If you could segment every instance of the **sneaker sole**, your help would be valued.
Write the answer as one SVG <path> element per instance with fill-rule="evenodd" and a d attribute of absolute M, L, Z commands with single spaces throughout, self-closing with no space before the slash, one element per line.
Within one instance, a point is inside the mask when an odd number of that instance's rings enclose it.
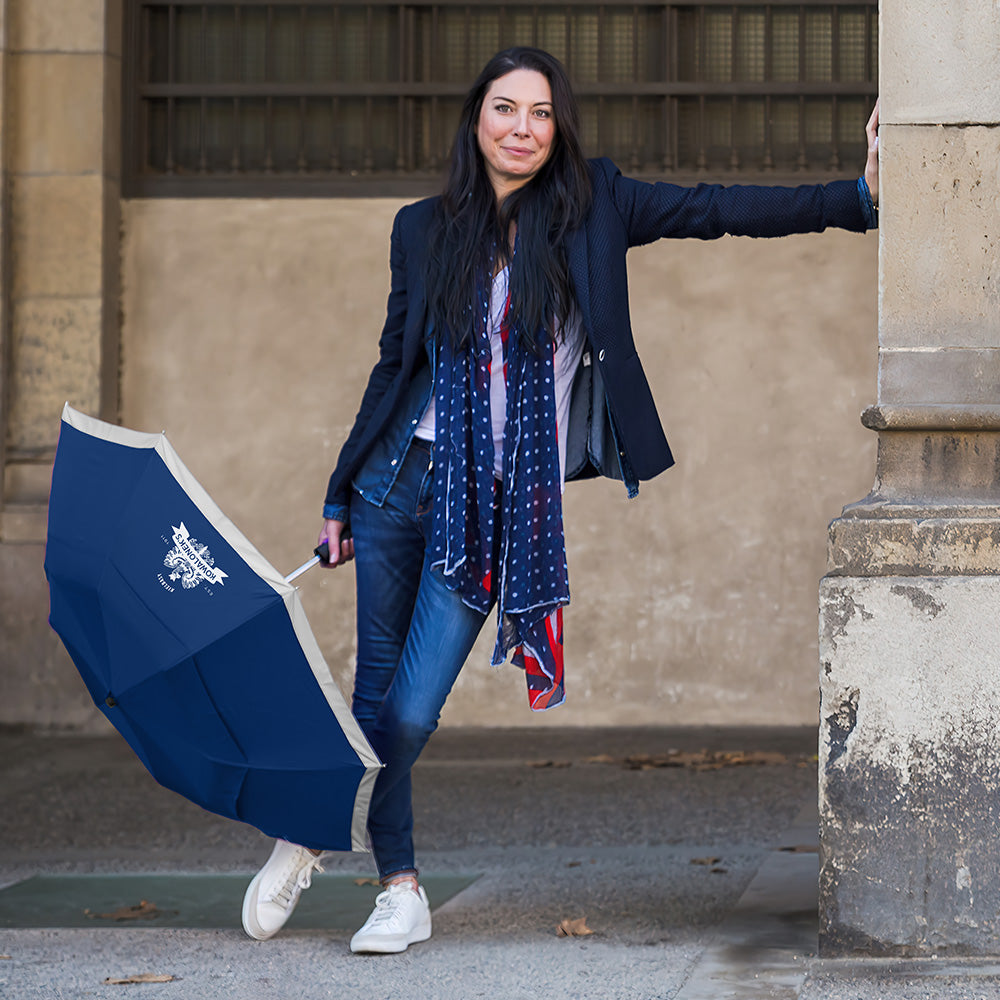
<path fill-rule="evenodd" d="M 357 943 L 352 939 L 350 949 L 352 953 L 389 954 L 403 953 L 411 944 L 420 943 L 429 939 L 433 930 L 429 920 L 414 930 L 410 935 L 400 935 L 390 936 L 384 935 L 374 936 Z"/>

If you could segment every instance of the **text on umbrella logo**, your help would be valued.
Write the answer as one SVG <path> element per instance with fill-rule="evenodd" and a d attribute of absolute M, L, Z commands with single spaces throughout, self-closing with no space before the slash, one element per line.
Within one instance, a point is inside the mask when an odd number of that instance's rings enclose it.
<path fill-rule="evenodd" d="M 170 570 L 169 581 L 179 582 L 184 589 L 189 590 L 204 582 L 211 585 L 222 584 L 228 574 L 216 567 L 208 546 L 202 544 L 192 537 L 183 522 L 178 526 L 172 526 L 174 546 L 168 551 L 163 564 Z M 161 573 L 160 580 L 166 585 Z"/>

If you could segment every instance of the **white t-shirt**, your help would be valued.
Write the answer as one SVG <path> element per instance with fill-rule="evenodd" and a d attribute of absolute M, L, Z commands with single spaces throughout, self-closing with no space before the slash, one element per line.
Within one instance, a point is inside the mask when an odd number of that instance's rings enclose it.
<path fill-rule="evenodd" d="M 503 345 L 500 329 L 508 294 L 509 268 L 504 266 L 493 279 L 487 332 L 490 338 L 491 354 L 490 408 L 494 443 L 494 475 L 502 479 L 503 444 L 506 415 L 506 384 L 503 372 Z M 584 349 L 584 338 L 578 314 L 573 310 L 567 323 L 558 332 L 554 356 L 555 400 L 561 486 L 565 487 L 566 443 L 572 383 Z M 433 442 L 435 435 L 435 398 L 433 394 L 427 408 L 415 431 L 415 436 Z"/>

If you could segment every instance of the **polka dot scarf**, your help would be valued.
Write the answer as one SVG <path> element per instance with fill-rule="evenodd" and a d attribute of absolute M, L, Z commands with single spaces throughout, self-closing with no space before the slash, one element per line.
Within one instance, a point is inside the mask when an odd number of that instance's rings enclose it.
<path fill-rule="evenodd" d="M 431 561 L 467 605 L 487 613 L 495 597 L 498 607 L 498 635 L 491 663 L 499 666 L 512 652 L 512 661 L 525 670 L 530 708 L 542 711 L 564 701 L 562 607 L 570 602 L 562 519 L 561 486 L 555 409 L 554 344 L 543 338 L 544 347 L 537 354 L 525 348 L 519 335 L 509 324 L 509 292 L 501 326 L 507 398 L 501 488 L 494 477 L 494 449 L 490 405 L 491 353 L 489 333 L 489 294 L 484 285 L 480 295 L 481 308 L 473 338 L 457 351 L 443 337 L 435 375 L 436 427 L 434 450 L 435 473 Z"/>

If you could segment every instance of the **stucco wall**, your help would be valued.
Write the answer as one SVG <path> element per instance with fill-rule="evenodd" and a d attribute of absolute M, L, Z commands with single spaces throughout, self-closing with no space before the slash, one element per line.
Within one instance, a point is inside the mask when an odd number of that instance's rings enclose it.
<path fill-rule="evenodd" d="M 567 705 L 536 720 L 543 724 L 811 723 L 816 721 L 816 592 L 825 564 L 826 525 L 846 501 L 866 493 L 872 480 L 875 438 L 857 419 L 875 395 L 877 238 L 839 232 L 774 241 L 667 242 L 633 251 L 629 262 L 636 341 L 679 464 L 627 503 L 620 483 L 571 483 L 565 501 L 573 604 L 567 614 Z M 398 202 L 387 200 L 159 201 L 124 204 L 122 392 L 124 423 L 143 430 L 165 430 L 193 472 L 270 560 L 286 573 L 309 554 L 318 530 L 326 479 L 351 422 L 376 353 L 388 282 L 388 234 Z M 529 717 L 520 672 L 488 667 L 492 621 L 445 708 L 445 720 L 455 724 L 523 724 Z M 354 602 L 351 570 L 314 571 L 301 582 L 313 629 L 345 691 L 350 690 Z"/>

